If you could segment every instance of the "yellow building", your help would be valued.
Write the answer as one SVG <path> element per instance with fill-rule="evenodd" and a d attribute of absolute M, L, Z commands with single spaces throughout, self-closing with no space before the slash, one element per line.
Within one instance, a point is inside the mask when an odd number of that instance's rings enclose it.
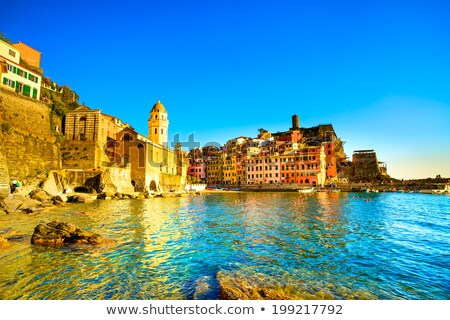
<path fill-rule="evenodd" d="M 227 156 L 226 156 L 223 162 L 223 183 L 225 184 L 232 185 L 236 185 L 237 183 L 237 173 L 236 156 L 234 155 L 229 155 Z"/>
<path fill-rule="evenodd" d="M 222 179 L 222 166 L 223 162 L 221 157 L 215 157 L 206 160 L 206 181 L 208 185 L 217 184 L 221 183 Z"/>
<path fill-rule="evenodd" d="M 112 164 L 131 168 L 131 175 L 132 183 L 135 187 L 137 191 L 166 191 L 183 188 L 186 183 L 188 161 L 186 156 L 178 144 L 174 151 L 167 147 L 168 125 L 168 114 L 163 104 L 158 100 L 151 110 L 148 123 L 149 127 L 149 136 L 146 137 L 140 134 L 130 127 L 125 128 L 118 132 L 114 141 L 109 141 L 107 146 L 108 154 Z"/>
<path fill-rule="evenodd" d="M 168 124 L 169 126 L 168 114 L 163 104 L 162 104 L 158 98 L 157 102 L 151 110 L 149 120 L 148 118 L 149 139 L 155 143 L 165 146 L 167 146 L 168 140 Z"/>

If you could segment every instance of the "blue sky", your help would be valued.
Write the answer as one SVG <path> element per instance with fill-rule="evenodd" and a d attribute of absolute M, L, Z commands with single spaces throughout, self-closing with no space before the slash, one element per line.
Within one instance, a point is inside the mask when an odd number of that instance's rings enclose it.
<path fill-rule="evenodd" d="M 181 140 L 193 133 L 202 146 L 210 141 L 223 142 L 239 135 L 254 136 L 261 127 L 274 132 L 289 129 L 292 114 L 299 114 L 301 126 L 312 126 L 322 123 L 332 123 L 339 136 L 346 141 L 345 148 L 350 158 L 353 150 L 375 148 L 379 159 L 388 163 L 388 173 L 397 178 L 450 176 L 450 5 L 443 1 L 195 1 L 113 1 L 97 2 L 23 1 L 3 4 L 0 30 L 15 42 L 22 41 L 42 52 L 42 65 L 45 74 L 60 84 L 67 84 L 80 95 L 80 102 L 116 116 L 129 123 L 141 133 L 146 134 L 148 113 L 159 96 L 169 113 L 170 135 L 180 133 Z"/>

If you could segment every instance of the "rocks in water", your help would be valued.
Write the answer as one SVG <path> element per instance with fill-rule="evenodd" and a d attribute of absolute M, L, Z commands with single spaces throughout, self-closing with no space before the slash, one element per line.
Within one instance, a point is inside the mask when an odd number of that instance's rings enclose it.
<path fill-rule="evenodd" d="M 50 198 L 46 192 L 42 190 L 38 190 L 40 191 L 36 191 L 31 197 L 31 199 L 34 199 L 42 202 L 43 201 L 49 200 Z"/>
<path fill-rule="evenodd" d="M 67 202 L 68 200 L 68 196 L 65 194 L 59 194 L 61 195 L 57 195 L 53 198 L 57 201 L 60 202 Z"/>
<path fill-rule="evenodd" d="M 96 195 L 84 194 L 79 194 L 77 200 L 78 202 L 85 203 L 90 203 L 95 201 L 96 199 L 97 201 L 97 197 Z"/>
<path fill-rule="evenodd" d="M 217 274 L 216 278 L 219 284 L 220 290 L 219 298 L 225 300 L 314 300 L 349 299 L 353 300 L 360 299 L 366 300 L 373 299 L 377 299 L 376 295 L 363 289 L 351 289 L 344 286 L 335 286 L 334 284 L 321 281 L 314 282 L 310 281 L 294 280 L 285 277 L 289 277 L 289 274 L 273 276 L 257 273 L 251 273 L 237 272 L 222 271 Z"/>
<path fill-rule="evenodd" d="M 216 276 L 220 286 L 220 299 L 225 300 L 294 300 L 298 298 L 296 297 L 288 295 L 267 284 L 256 283 L 251 279 L 246 278 L 242 275 L 234 273 L 229 273 L 219 272 Z"/>
<path fill-rule="evenodd" d="M 235 272 L 218 272 L 217 277 L 220 287 L 220 299 L 227 300 L 305 300 L 327 300 L 336 298 L 329 290 L 309 287 L 304 283 L 299 282 L 286 284 L 280 283 L 275 279 L 262 274 L 254 274 L 251 276 L 247 276 L 241 273 Z"/>
<path fill-rule="evenodd" d="M 110 240 L 90 231 L 83 230 L 74 225 L 59 221 L 53 221 L 45 225 L 43 223 L 36 226 L 31 239 L 31 244 L 42 245 L 51 245 L 80 244 L 102 244 L 112 242 Z"/>

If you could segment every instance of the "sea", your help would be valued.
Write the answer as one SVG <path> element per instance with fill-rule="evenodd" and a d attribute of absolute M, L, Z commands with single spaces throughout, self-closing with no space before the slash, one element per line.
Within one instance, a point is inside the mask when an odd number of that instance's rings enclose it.
<path fill-rule="evenodd" d="M 430 299 L 435 300 L 450 299 L 450 196 L 402 193 L 326 193 L 300 194 L 296 192 L 278 193 L 225 193 L 171 198 L 112 200 L 98 200 L 93 203 L 68 204 L 48 212 L 35 215 L 15 214 L 0 216 L 0 234 L 8 235 L 11 247 L 0 250 L 0 299 L 83 300 L 205 299 L 209 300 L 220 299 L 224 283 L 228 286 L 266 288 L 309 299 Z M 32 245 L 30 239 L 36 225 L 55 220 L 64 221 L 111 239 L 112 243 L 101 245 L 68 245 L 60 247 Z"/>

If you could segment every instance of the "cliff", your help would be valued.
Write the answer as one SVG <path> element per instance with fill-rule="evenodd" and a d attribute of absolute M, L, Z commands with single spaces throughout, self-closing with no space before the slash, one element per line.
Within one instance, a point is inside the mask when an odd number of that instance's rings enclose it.
<path fill-rule="evenodd" d="M 45 103 L 40 102 L 14 93 L 4 89 L 0 88 L 0 151 L 4 156 L 10 179 L 16 179 L 21 180 L 27 177 L 33 176 L 44 170 L 56 170 L 61 169 L 61 158 L 59 144 L 57 140 L 58 133 L 54 130 L 61 127 L 61 122 L 59 118 L 52 116 L 50 110 Z"/>

